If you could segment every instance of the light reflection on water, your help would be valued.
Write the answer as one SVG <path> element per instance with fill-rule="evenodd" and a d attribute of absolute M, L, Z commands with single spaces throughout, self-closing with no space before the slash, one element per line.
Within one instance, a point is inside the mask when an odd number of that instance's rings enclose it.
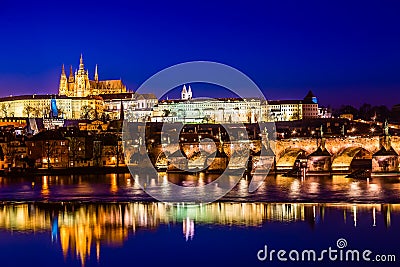
<path fill-rule="evenodd" d="M 322 221 L 334 220 L 336 224 L 351 219 L 354 229 L 362 221 L 373 227 L 383 223 L 385 227 L 391 227 L 391 216 L 400 216 L 400 204 L 310 204 L 288 203 L 232 203 L 228 202 L 189 206 L 184 204 L 174 205 L 153 202 L 149 203 L 134 202 L 130 203 L 97 204 L 91 203 L 82 204 L 72 203 L 51 203 L 7 204 L 0 205 L 0 231 L 27 233 L 34 235 L 41 233 L 49 233 L 49 241 L 61 245 L 61 252 L 65 258 L 70 257 L 77 257 L 83 266 L 90 255 L 96 255 L 97 260 L 100 261 L 101 253 L 101 246 L 122 247 L 127 240 L 138 232 L 148 229 L 157 229 L 162 226 L 181 226 L 182 238 L 188 241 L 196 239 L 196 227 L 200 225 L 255 228 L 262 227 L 267 227 L 268 223 L 280 222 L 287 223 L 306 222 L 312 227 Z"/>
<path fill-rule="evenodd" d="M 233 190 L 223 197 L 223 201 L 258 202 L 322 202 L 383 203 L 400 203 L 400 178 L 377 178 L 366 180 L 358 180 L 347 178 L 343 176 L 295 178 L 278 176 L 268 176 L 256 192 L 248 193 L 248 186 L 250 181 L 248 177 L 242 178 Z M 78 200 L 83 201 L 152 201 L 153 199 L 143 191 L 130 174 L 111 174 L 107 175 L 47 176 L 32 178 L 9 178 L 1 177 L 0 182 L 0 201 L 66 201 Z M 148 180 L 150 184 L 157 184 L 164 194 L 170 194 L 171 189 L 168 185 L 167 180 L 186 186 L 197 186 L 201 188 L 216 178 L 217 174 L 206 174 L 190 175 L 161 173 L 156 177 Z M 213 190 L 217 191 L 221 189 L 217 186 Z"/>
<path fill-rule="evenodd" d="M 10 236 L 2 237 L 5 243 L 12 235 L 23 234 L 35 239 L 39 235 L 47 236 L 47 240 L 64 259 L 77 259 L 82 266 L 92 258 L 101 263 L 102 256 L 107 248 L 116 247 L 123 250 L 131 239 L 143 233 L 155 242 L 161 242 L 172 238 L 159 235 L 159 231 L 179 229 L 178 236 L 185 243 L 194 243 L 201 238 L 203 247 L 216 242 L 212 239 L 220 230 L 228 236 L 236 234 L 237 229 L 246 229 L 245 235 L 257 234 L 259 230 L 266 231 L 274 225 L 278 224 L 278 231 L 289 230 L 284 226 L 289 225 L 305 224 L 313 230 L 321 225 L 332 224 L 334 228 L 315 233 L 317 240 L 320 235 L 335 233 L 337 225 L 343 224 L 357 231 L 367 224 L 369 228 L 358 233 L 361 239 L 367 234 L 373 233 L 385 236 L 385 240 L 391 241 L 392 236 L 400 234 L 397 229 L 400 214 L 400 199 L 400 183 L 398 178 L 379 178 L 367 180 L 348 179 L 343 176 L 294 178 L 270 175 L 255 193 L 248 193 L 249 177 L 242 178 L 236 187 L 217 203 L 205 205 L 189 206 L 184 204 L 170 205 L 156 202 L 146 194 L 129 174 L 112 174 L 107 175 L 46 176 L 31 178 L 14 177 L 10 178 L 0 177 L 0 201 L 7 201 L 0 206 L 0 235 L 11 232 Z M 164 185 L 169 181 L 190 186 L 202 186 L 216 178 L 215 174 L 188 175 L 161 173 L 149 182 Z M 206 238 L 203 228 L 219 228 Z M 375 231 L 379 228 L 389 229 L 395 234 Z M 307 238 L 309 234 L 300 231 L 298 235 L 302 238 Z M 250 254 L 258 248 L 249 246 Z M 232 246 L 245 246 L 241 243 L 237 244 L 231 243 Z M 169 190 L 166 186 L 164 194 L 169 194 Z M 8 201 L 24 201 L 20 204 Z M 187 248 L 181 246 L 182 251 Z"/>

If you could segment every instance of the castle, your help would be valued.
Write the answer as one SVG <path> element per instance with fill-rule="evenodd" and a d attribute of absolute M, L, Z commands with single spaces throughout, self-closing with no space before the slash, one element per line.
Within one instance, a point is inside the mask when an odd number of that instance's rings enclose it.
<path fill-rule="evenodd" d="M 127 91 L 126 86 L 123 84 L 121 79 L 117 80 L 106 80 L 100 81 L 98 74 L 98 66 L 96 65 L 94 77 L 94 80 L 90 80 L 88 70 L 85 70 L 83 60 L 82 53 L 80 59 L 79 69 L 74 72 L 71 64 L 70 68 L 70 72 L 68 78 L 66 74 L 64 65 L 62 66 L 62 70 L 60 79 L 59 90 L 59 96 L 76 97 L 84 97 L 96 95 L 126 93 Z"/>

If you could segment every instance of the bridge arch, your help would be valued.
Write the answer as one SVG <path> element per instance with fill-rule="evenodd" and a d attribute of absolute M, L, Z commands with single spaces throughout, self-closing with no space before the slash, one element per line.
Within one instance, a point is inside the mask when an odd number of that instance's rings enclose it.
<path fill-rule="evenodd" d="M 306 151 L 300 148 L 289 148 L 282 152 L 281 156 L 276 163 L 276 169 L 279 170 L 289 170 L 293 169 L 294 166 L 297 159 L 306 158 Z"/>
<path fill-rule="evenodd" d="M 351 146 L 353 147 L 349 147 L 345 148 L 337 153 L 332 162 L 332 171 L 350 171 L 355 164 L 355 160 L 361 160 L 372 159 L 372 153 L 364 148 L 355 146 Z"/>

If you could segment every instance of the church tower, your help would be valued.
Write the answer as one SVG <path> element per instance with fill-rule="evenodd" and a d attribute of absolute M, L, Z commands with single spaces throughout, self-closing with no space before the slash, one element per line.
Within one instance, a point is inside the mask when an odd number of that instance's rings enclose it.
<path fill-rule="evenodd" d="M 189 85 L 187 93 L 187 99 L 192 99 L 192 90 L 190 85 Z"/>
<path fill-rule="evenodd" d="M 75 79 L 74 81 L 74 77 L 73 68 L 71 64 L 70 66 L 70 70 L 69 74 L 68 83 L 74 83 Z"/>
<path fill-rule="evenodd" d="M 188 100 L 188 95 L 186 87 L 186 85 L 184 85 L 182 90 L 181 93 L 181 100 Z"/>
<path fill-rule="evenodd" d="M 84 69 L 83 57 L 81 53 L 79 68 L 75 75 L 75 89 L 74 96 L 77 97 L 86 97 L 86 96 L 90 95 L 90 87 L 88 71 Z"/>
<path fill-rule="evenodd" d="M 94 79 L 97 83 L 99 81 L 98 76 L 98 66 L 96 63 L 95 72 Z"/>
<path fill-rule="evenodd" d="M 59 94 L 62 95 L 67 95 L 68 87 L 67 78 L 66 76 L 64 64 L 62 66 L 62 70 L 60 79 L 59 90 Z"/>

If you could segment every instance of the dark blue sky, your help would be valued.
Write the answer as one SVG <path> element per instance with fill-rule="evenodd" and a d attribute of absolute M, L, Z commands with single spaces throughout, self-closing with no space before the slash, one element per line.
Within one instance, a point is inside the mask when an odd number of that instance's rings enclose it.
<path fill-rule="evenodd" d="M 249 75 L 264 91 L 267 99 L 292 98 L 302 98 L 310 88 L 320 97 L 320 103 L 333 105 L 348 104 L 360 105 L 365 102 L 390 105 L 400 103 L 398 95 L 400 84 L 400 2 L 396 1 L 239 1 L 122 1 L 116 0 L 104 2 L 86 3 L 82 1 L 25 1 L 1 0 L 0 5 L 0 95 L 42 93 L 57 93 L 61 63 L 78 65 L 80 52 L 84 54 L 86 66 L 93 76 L 94 66 L 98 62 L 100 78 L 122 78 L 129 88 L 134 89 L 153 74 L 166 67 L 182 62 L 196 60 L 212 60 L 230 65 Z"/>

